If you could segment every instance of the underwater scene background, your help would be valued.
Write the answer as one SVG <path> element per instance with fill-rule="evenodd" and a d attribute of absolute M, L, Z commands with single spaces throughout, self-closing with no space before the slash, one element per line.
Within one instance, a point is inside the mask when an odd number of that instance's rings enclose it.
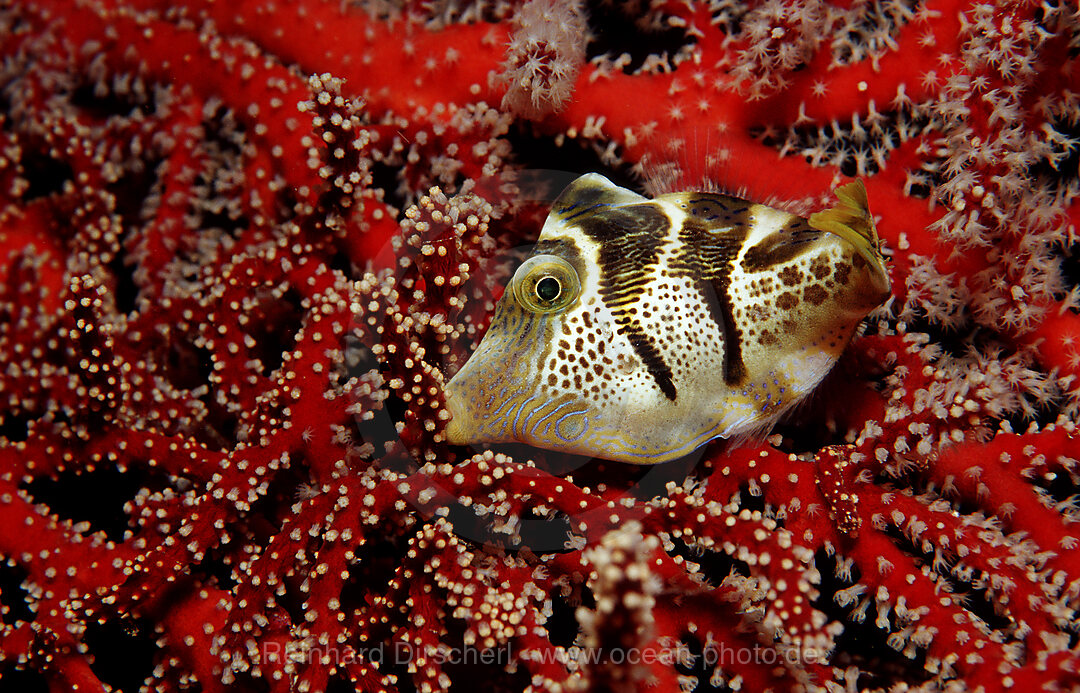
<path fill-rule="evenodd" d="M 1067 2 L 594 2 L 29 0 L 0 7 L 0 686 L 15 691 L 347 691 L 1074 690 L 1080 686 L 1077 419 L 1080 408 L 1080 203 L 1080 14 Z M 476 348 L 498 297 L 564 184 L 591 170 L 644 194 L 715 188 L 809 215 L 853 176 L 864 180 L 893 287 L 816 394 L 763 440 L 713 444 L 676 462 L 644 467 L 507 445 L 476 449 L 447 444 L 444 384 Z"/>

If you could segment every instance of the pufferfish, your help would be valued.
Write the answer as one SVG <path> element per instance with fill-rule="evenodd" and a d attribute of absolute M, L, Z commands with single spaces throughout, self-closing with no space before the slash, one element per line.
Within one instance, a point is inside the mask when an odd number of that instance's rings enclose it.
<path fill-rule="evenodd" d="M 819 384 L 840 356 L 862 320 L 890 294 L 890 283 L 861 181 L 837 188 L 838 205 L 807 218 L 719 193 L 675 192 L 650 199 L 615 185 L 599 174 L 587 174 L 572 182 L 554 202 L 534 250 L 514 274 L 475 353 L 445 386 L 450 419 L 445 435 L 452 444 L 520 442 L 548 449 L 639 464 L 654 464 L 684 456 L 712 439 L 761 435 Z"/>

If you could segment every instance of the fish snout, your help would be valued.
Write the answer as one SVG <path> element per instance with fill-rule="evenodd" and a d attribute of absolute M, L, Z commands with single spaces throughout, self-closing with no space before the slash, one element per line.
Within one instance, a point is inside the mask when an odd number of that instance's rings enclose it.
<path fill-rule="evenodd" d="M 475 424 L 471 404 L 465 390 L 461 386 L 461 372 L 452 378 L 444 387 L 444 396 L 447 409 L 451 417 L 444 432 L 447 442 L 453 445 L 464 445 L 474 441 L 475 435 Z"/>

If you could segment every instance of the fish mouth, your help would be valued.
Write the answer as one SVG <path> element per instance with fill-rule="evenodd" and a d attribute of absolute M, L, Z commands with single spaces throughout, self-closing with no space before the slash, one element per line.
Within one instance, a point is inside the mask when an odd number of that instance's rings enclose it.
<path fill-rule="evenodd" d="M 471 418 L 468 413 L 468 408 L 463 401 L 462 394 L 452 387 L 453 380 L 444 387 L 444 397 L 447 410 L 451 417 L 444 431 L 444 435 L 448 443 L 454 445 L 464 445 L 472 442 L 472 431 Z"/>

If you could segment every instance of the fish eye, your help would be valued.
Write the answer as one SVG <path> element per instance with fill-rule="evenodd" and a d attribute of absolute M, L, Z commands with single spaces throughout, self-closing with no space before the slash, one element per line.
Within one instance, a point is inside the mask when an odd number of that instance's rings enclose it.
<path fill-rule="evenodd" d="M 576 300 L 580 292 L 580 282 L 576 271 L 572 265 L 561 257 L 550 255 L 540 255 L 529 259 L 518 268 L 512 280 L 512 288 L 519 303 L 530 311 L 540 313 L 551 313 L 560 311 L 566 308 Z"/>
<path fill-rule="evenodd" d="M 552 302 L 556 300 L 561 292 L 561 284 L 555 276 L 544 276 L 535 284 L 535 289 L 537 297 L 546 302 Z"/>

